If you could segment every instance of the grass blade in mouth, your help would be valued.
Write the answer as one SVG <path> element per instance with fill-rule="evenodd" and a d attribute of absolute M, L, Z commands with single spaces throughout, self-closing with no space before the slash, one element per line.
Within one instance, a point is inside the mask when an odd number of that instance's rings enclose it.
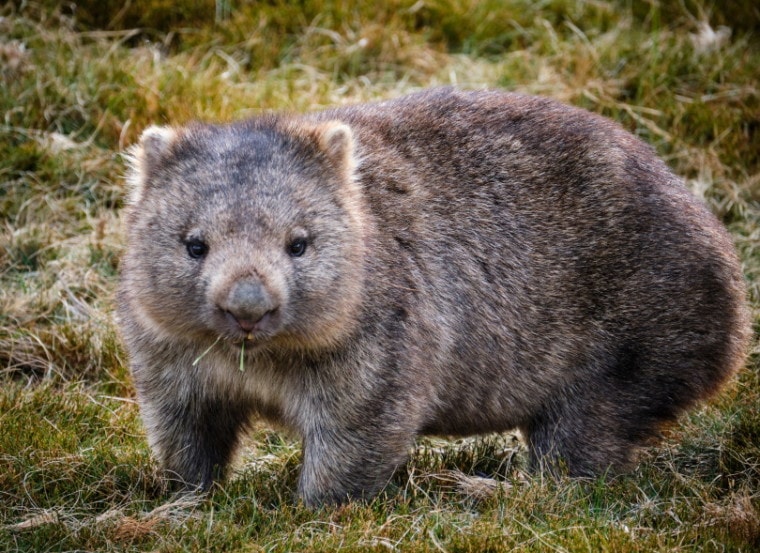
<path fill-rule="evenodd" d="M 211 349 L 216 345 L 221 338 L 221 334 L 220 336 L 218 336 L 216 340 L 205 350 L 193 361 L 192 366 L 196 366 L 200 362 L 202 358 L 206 356 Z"/>
<path fill-rule="evenodd" d="M 245 341 L 244 339 L 241 343 L 240 364 L 240 372 L 244 372 L 244 351 Z"/>

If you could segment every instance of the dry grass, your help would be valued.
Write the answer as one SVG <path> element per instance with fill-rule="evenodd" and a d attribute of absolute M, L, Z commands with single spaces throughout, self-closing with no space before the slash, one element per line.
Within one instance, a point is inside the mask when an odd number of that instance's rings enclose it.
<path fill-rule="evenodd" d="M 310 512 L 292 501 L 300 453 L 297 444 L 266 428 L 258 428 L 245 444 L 232 478 L 207 498 L 181 503 L 168 492 L 149 455 L 111 311 L 122 241 L 119 214 L 124 200 L 122 151 L 150 123 L 236 119 L 271 109 L 308 110 L 336 104 L 391 97 L 431 85 L 495 86 L 552 96 L 612 117 L 651 144 L 728 225 L 742 256 L 758 330 L 760 318 L 760 18 L 755 2 L 660 1 L 394 1 L 378 5 L 349 1 L 196 2 L 185 5 L 158 0 L 103 1 L 60 4 L 50 1 L 5 4 L 0 10 L 0 380 L 0 551 L 289 551 L 293 550 L 430 551 L 694 551 L 751 551 L 760 548 L 760 355 L 757 346 L 737 382 L 714 403 L 687 417 L 632 475 L 608 481 L 556 481 L 523 474 L 523 451 L 507 436 L 457 442 L 424 440 L 386 494 L 372 502 Z"/>

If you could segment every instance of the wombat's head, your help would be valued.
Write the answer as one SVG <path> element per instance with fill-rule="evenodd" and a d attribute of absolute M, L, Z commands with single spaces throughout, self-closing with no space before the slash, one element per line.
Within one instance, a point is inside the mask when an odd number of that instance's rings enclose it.
<path fill-rule="evenodd" d="M 128 245 L 123 259 L 122 288 L 128 312 L 159 335 L 198 340 L 221 338 L 238 347 L 245 340 L 251 350 L 261 346 L 307 348 L 321 348 L 336 342 L 353 326 L 361 299 L 364 247 L 363 203 L 361 190 L 354 179 L 355 161 L 351 129 L 341 122 L 299 123 L 270 117 L 226 126 L 195 125 L 179 129 L 150 127 L 132 152 L 130 181 L 134 188 L 127 220 Z"/>

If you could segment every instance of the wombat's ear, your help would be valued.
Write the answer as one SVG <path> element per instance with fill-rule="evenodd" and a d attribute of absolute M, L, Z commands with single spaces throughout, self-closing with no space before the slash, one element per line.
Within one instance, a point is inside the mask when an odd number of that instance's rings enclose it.
<path fill-rule="evenodd" d="M 142 133 L 139 143 L 130 149 L 127 158 L 129 166 L 128 181 L 132 185 L 131 198 L 132 203 L 137 203 L 145 191 L 148 177 L 161 162 L 163 157 L 177 138 L 177 131 L 170 127 L 150 126 Z"/>
<path fill-rule="evenodd" d="M 364 226 L 365 215 L 362 207 L 363 201 L 363 190 L 356 177 L 358 167 L 360 159 L 355 150 L 354 134 L 350 126 L 340 121 L 330 121 L 320 125 L 314 130 L 319 146 L 342 175 L 341 187 L 338 195 L 349 216 L 353 222 L 353 227 L 357 232 L 361 233 Z"/>
<path fill-rule="evenodd" d="M 354 153 L 354 142 L 353 133 L 350 127 L 345 123 L 338 121 L 331 121 L 320 125 L 313 129 L 320 147 L 337 168 L 345 173 L 349 177 L 353 174 L 356 164 Z"/>

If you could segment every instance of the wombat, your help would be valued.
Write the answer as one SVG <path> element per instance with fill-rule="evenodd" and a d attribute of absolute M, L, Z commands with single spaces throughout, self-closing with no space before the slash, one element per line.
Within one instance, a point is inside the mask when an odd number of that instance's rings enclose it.
<path fill-rule="evenodd" d="M 416 436 L 432 434 L 456 436 L 521 429 L 535 468 L 578 476 L 630 469 L 638 451 L 687 408 L 714 393 L 742 364 L 750 331 L 743 278 L 730 237 L 715 218 L 644 144 L 609 120 L 551 100 L 495 91 L 469 92 L 445 87 L 383 102 L 336 108 L 302 116 L 273 114 L 225 125 L 191 124 L 183 128 L 149 127 L 132 153 L 132 199 L 126 215 L 127 238 L 119 297 L 119 314 L 149 442 L 162 465 L 190 485 L 206 488 L 224 473 L 240 435 L 255 414 L 298 433 L 304 442 L 298 494 L 308 506 L 375 495 L 406 459 Z"/>

